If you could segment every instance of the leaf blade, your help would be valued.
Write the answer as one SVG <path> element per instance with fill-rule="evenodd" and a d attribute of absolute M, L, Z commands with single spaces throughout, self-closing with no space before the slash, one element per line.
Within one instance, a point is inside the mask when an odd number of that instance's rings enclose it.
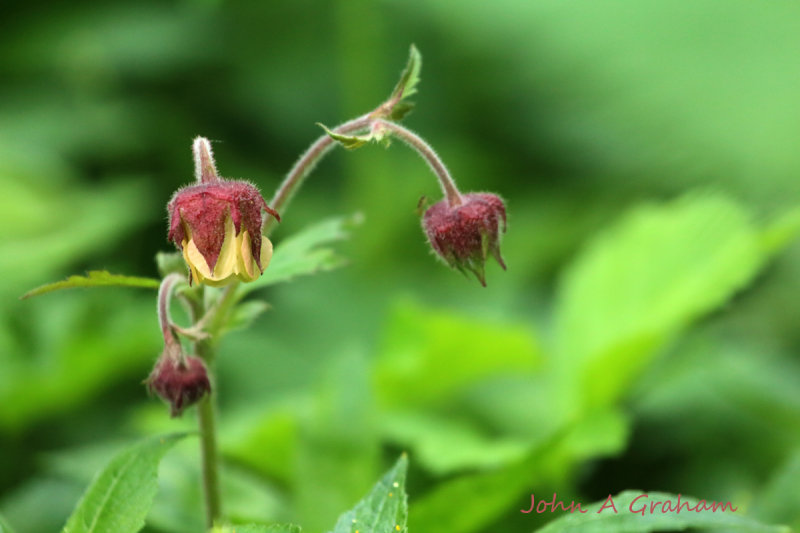
<path fill-rule="evenodd" d="M 335 131 L 331 130 L 321 123 L 317 123 L 325 132 L 328 136 L 339 143 L 345 148 L 349 150 L 354 150 L 376 139 L 372 132 L 361 135 L 347 135 L 336 133 Z"/>
<path fill-rule="evenodd" d="M 767 259 L 758 232 L 746 211 L 738 204 L 722 196 L 693 194 L 664 205 L 638 207 L 626 215 L 620 222 L 593 241 L 569 269 L 560 286 L 556 322 L 560 375 L 580 396 L 582 405 L 612 402 L 622 394 L 665 342 L 693 321 L 723 304 L 751 281 Z"/>
<path fill-rule="evenodd" d="M 63 289 L 78 288 L 107 287 L 130 287 L 139 288 L 158 289 L 160 283 L 157 279 L 149 278 L 112 274 L 107 271 L 100 271 L 95 270 L 88 271 L 86 276 L 75 275 L 71 276 L 64 280 L 43 285 L 25 293 L 20 299 L 25 299 L 36 296 Z"/>
<path fill-rule="evenodd" d="M 331 533 L 347 533 L 379 531 L 387 531 L 403 533 L 407 531 L 407 519 L 408 513 L 407 496 L 405 490 L 405 484 L 408 462 L 407 456 L 403 454 L 394 465 L 375 485 L 368 495 L 363 498 L 354 508 L 341 515 Z"/>
<path fill-rule="evenodd" d="M 401 74 L 400 80 L 392 92 L 391 100 L 395 105 L 404 99 L 417 93 L 416 87 L 420 81 L 420 75 L 422 63 L 421 54 L 414 44 L 411 44 L 409 52 L 409 58 L 406 66 Z"/>
<path fill-rule="evenodd" d="M 334 217 L 312 225 L 284 240 L 277 246 L 270 264 L 259 279 L 249 283 L 241 284 L 239 291 L 241 295 L 275 284 L 290 281 L 297 277 L 332 270 L 343 265 L 345 261 L 330 248 L 322 245 L 346 239 L 349 234 L 348 230 L 362 222 L 363 217 L 358 213 L 348 217 Z"/>
<path fill-rule="evenodd" d="M 182 433 L 147 438 L 126 449 L 115 457 L 109 463 L 97 476 L 87 489 L 63 529 L 63 533 L 90 533 L 112 531 L 119 533 L 134 533 L 140 530 L 144 525 L 145 518 L 157 491 L 157 474 L 160 460 L 167 451 L 187 434 Z"/>

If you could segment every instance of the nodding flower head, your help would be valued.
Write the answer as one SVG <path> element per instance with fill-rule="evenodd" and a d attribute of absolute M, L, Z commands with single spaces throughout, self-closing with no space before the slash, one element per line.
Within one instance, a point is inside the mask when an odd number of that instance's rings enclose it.
<path fill-rule="evenodd" d="M 430 207 L 425 213 L 423 219 L 423 228 L 434 251 L 450 266 L 464 272 L 468 270 L 474 273 L 481 284 L 485 286 L 485 264 L 488 254 L 492 255 L 504 270 L 506 267 L 499 250 L 500 236 L 506 229 L 506 212 L 504 203 L 498 196 L 488 193 L 469 193 L 461 196 L 461 204 L 452 206 L 447 200 L 443 200 Z"/>
<path fill-rule="evenodd" d="M 168 204 L 169 224 L 168 237 L 182 252 L 191 274 L 191 280 L 215 286 L 223 285 L 235 279 L 247 282 L 257 279 L 269 263 L 272 253 L 272 243 L 261 234 L 264 212 L 279 219 L 278 214 L 267 205 L 257 188 L 248 182 L 222 179 L 217 176 L 208 140 L 198 137 L 194 145 L 198 183 L 178 190 Z"/>
<path fill-rule="evenodd" d="M 169 345 L 157 362 L 153 370 L 145 383 L 151 393 L 155 393 L 170 405 L 172 417 L 180 416 L 185 408 L 194 404 L 212 391 L 206 368 L 202 360 L 196 356 L 183 356 L 178 345 Z"/>

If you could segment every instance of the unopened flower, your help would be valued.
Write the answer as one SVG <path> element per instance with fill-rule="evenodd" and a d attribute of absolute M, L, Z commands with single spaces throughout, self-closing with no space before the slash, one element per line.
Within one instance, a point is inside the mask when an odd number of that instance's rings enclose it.
<path fill-rule="evenodd" d="M 217 175 L 208 141 L 199 137 L 194 144 L 197 175 L 199 183 L 179 189 L 168 204 L 169 222 L 168 238 L 181 250 L 191 273 L 192 280 L 215 286 L 223 285 L 235 279 L 247 282 L 257 279 L 269 263 L 272 253 L 272 243 L 261 234 L 264 212 L 279 219 L 278 214 L 267 205 L 257 188 L 248 182 L 221 179 Z"/>
<path fill-rule="evenodd" d="M 506 267 L 499 250 L 500 234 L 506 230 L 506 212 L 504 203 L 498 196 L 488 193 L 471 193 L 460 196 L 461 204 L 452 206 L 447 200 L 443 200 L 430 207 L 425 213 L 423 219 L 423 228 L 434 251 L 449 265 L 463 272 L 468 270 L 474 273 L 480 282 L 485 286 L 485 264 L 488 254 L 492 255 L 504 270 Z"/>
<path fill-rule="evenodd" d="M 170 404 L 172 418 L 180 416 L 185 408 L 192 405 L 212 391 L 205 365 L 199 357 L 184 355 L 177 344 L 169 344 L 165 349 L 146 382 L 149 391 L 156 394 Z"/>

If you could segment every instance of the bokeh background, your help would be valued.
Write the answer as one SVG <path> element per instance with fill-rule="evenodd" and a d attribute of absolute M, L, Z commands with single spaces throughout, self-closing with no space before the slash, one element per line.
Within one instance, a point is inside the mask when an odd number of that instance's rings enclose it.
<path fill-rule="evenodd" d="M 227 515 L 237 521 L 295 521 L 311 532 L 327 531 L 404 449 L 410 453 L 410 532 L 532 531 L 553 517 L 526 515 L 531 493 L 589 502 L 626 489 L 662 490 L 733 503 L 764 522 L 800 525 L 800 248 L 796 241 L 800 187 L 800 5 L 787 1 L 419 1 L 131 2 L 6 2 L 0 9 L 0 427 L 0 513 L 21 532 L 58 531 L 92 476 L 116 450 L 140 436 L 192 427 L 194 411 L 175 421 L 141 385 L 161 348 L 153 292 L 124 289 L 71 290 L 20 302 L 18 297 L 32 287 L 91 269 L 156 277 L 155 254 L 172 246 L 166 242 L 166 203 L 176 188 L 192 180 L 191 139 L 200 134 L 213 140 L 221 174 L 253 180 L 268 198 L 301 151 L 320 134 L 316 121 L 331 126 L 372 109 L 389 94 L 414 42 L 424 58 L 416 110 L 404 122 L 435 146 L 463 190 L 490 190 L 507 198 L 510 227 L 502 247 L 509 271 L 487 265 L 488 289 L 435 261 L 423 238 L 415 208 L 421 195 L 438 200 L 438 186 L 421 160 L 400 143 L 331 153 L 284 214 L 275 243 L 324 218 L 361 213 L 364 219 L 336 249 L 348 266 L 267 289 L 259 295 L 272 305 L 248 330 L 231 333 L 220 346 L 218 387 Z M 166 457 L 147 532 L 202 531 L 196 441 L 187 441 Z"/>

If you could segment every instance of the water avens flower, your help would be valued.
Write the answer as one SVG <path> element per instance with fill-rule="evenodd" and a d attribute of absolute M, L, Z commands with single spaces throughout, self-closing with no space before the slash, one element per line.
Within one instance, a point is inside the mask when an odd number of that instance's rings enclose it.
<path fill-rule="evenodd" d="M 423 228 L 434 251 L 450 266 L 464 272 L 468 270 L 474 273 L 481 284 L 485 286 L 485 262 L 489 253 L 495 258 L 504 270 L 506 267 L 499 250 L 501 232 L 506 231 L 506 212 L 504 203 L 498 196 L 488 193 L 470 193 L 462 195 L 456 205 L 445 199 L 431 206 L 425 213 L 423 219 Z"/>
<path fill-rule="evenodd" d="M 209 142 L 204 138 L 198 136 L 193 145 L 197 178 L 199 183 L 181 188 L 174 194 L 167 207 L 169 215 L 169 230 L 168 237 L 182 252 L 191 274 L 191 280 L 214 286 L 223 285 L 235 279 L 247 282 L 256 280 L 268 265 L 272 254 L 272 243 L 261 235 L 265 212 L 279 220 L 279 215 L 267 205 L 257 188 L 249 182 L 237 180 L 229 180 L 218 177 L 214 163 Z"/>

